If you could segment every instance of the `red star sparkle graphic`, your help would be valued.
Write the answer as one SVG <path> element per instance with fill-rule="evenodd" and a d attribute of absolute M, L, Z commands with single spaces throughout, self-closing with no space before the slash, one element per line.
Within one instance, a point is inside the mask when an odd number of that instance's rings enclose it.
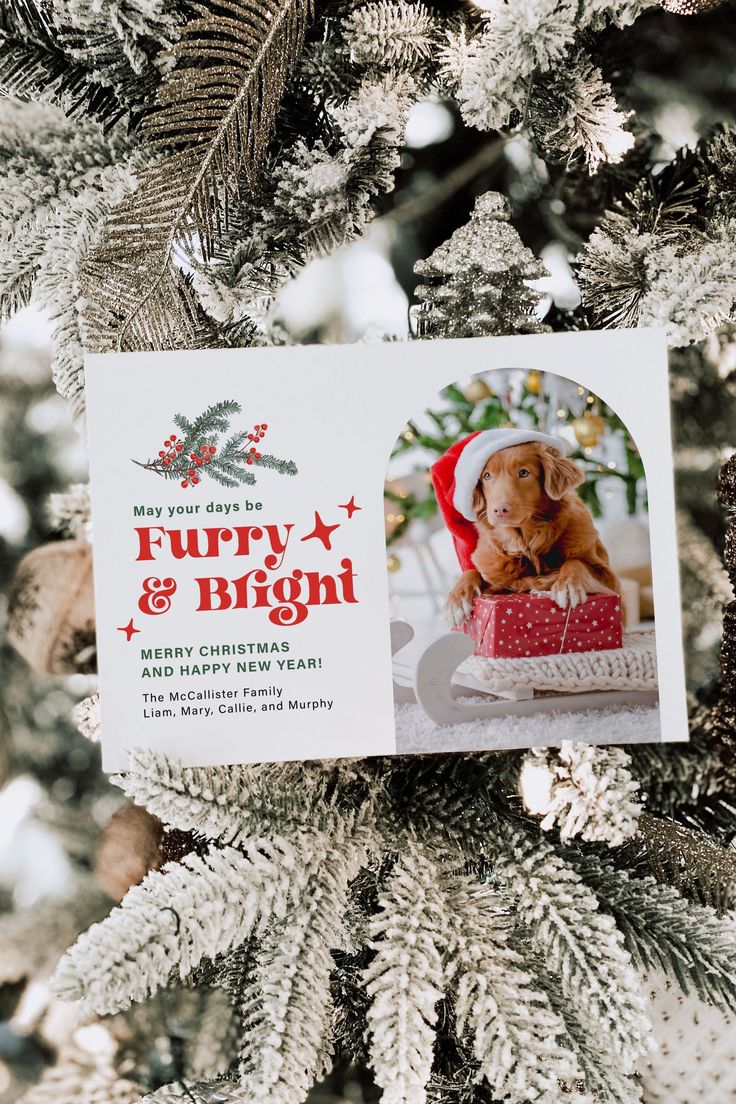
<path fill-rule="evenodd" d="M 354 513 L 363 509 L 355 504 L 354 494 L 346 504 L 339 504 L 339 508 L 347 510 L 348 519 L 351 519 Z"/>
<path fill-rule="evenodd" d="M 339 523 L 331 526 L 325 524 L 316 510 L 315 512 L 315 522 L 314 529 L 308 534 L 301 538 L 302 542 L 312 539 L 317 539 L 322 542 L 325 549 L 332 550 L 331 539 L 331 534 L 339 527 Z"/>
<path fill-rule="evenodd" d="M 125 632 L 126 636 L 126 639 L 129 643 L 135 633 L 142 631 L 134 627 L 133 618 L 131 618 L 127 625 L 123 627 L 117 627 L 117 631 Z"/>

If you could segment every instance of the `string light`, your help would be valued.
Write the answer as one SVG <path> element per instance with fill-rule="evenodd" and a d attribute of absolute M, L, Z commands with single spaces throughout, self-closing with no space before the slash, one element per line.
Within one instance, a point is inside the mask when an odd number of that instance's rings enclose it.
<path fill-rule="evenodd" d="M 520 778 L 520 789 L 522 801 L 528 812 L 534 815 L 544 815 L 549 811 L 552 795 L 553 776 L 548 767 L 532 759 L 527 759 L 523 765 Z"/>

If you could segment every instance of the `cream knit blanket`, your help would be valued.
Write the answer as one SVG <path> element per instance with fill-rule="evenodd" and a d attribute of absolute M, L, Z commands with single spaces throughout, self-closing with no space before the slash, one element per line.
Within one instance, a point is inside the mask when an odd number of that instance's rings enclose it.
<path fill-rule="evenodd" d="M 594 690 L 623 690 L 658 689 L 654 629 L 624 633 L 622 647 L 616 649 L 520 658 L 490 658 L 472 656 L 459 668 L 485 684 L 491 694 L 498 683 L 528 686 L 540 691 L 579 692 Z"/>

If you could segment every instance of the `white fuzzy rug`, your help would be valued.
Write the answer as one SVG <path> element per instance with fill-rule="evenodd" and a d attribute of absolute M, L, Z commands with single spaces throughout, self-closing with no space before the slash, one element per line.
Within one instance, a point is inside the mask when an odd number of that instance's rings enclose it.
<path fill-rule="evenodd" d="M 491 750 L 506 750 L 536 746 L 557 746 L 564 740 L 596 744 L 641 743 L 662 741 L 658 707 L 610 709 L 571 713 L 539 713 L 531 715 L 481 719 L 450 726 L 436 726 L 417 704 L 395 705 L 397 753 Z"/>

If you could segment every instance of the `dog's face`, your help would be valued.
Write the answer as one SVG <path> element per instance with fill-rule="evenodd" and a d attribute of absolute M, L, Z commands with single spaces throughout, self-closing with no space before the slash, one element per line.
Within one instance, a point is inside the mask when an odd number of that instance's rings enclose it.
<path fill-rule="evenodd" d="M 560 455 L 557 450 L 536 442 L 531 442 L 504 449 L 492 455 L 486 463 L 473 495 L 473 506 L 478 521 L 485 525 L 517 527 L 530 519 L 543 516 L 551 500 L 560 500 L 565 493 L 584 482 L 584 473 L 578 465 Z"/>

